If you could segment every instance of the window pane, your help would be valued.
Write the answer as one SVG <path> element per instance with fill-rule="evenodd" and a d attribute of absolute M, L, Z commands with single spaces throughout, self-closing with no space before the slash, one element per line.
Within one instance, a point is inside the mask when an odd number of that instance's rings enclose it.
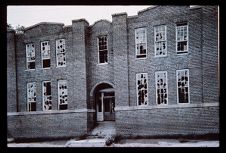
<path fill-rule="evenodd" d="M 168 98 L 167 94 L 168 94 L 167 88 L 168 90 L 167 77 L 167 72 L 163 71 L 160 71 L 155 73 L 156 88 L 157 104 L 167 104 L 168 101 L 167 96 Z"/>
<path fill-rule="evenodd" d="M 27 65 L 27 69 L 35 69 L 35 48 L 33 43 L 29 43 L 31 44 L 26 44 L 26 53 Z"/>
<path fill-rule="evenodd" d="M 148 90 L 147 92 L 148 88 L 147 90 L 148 84 L 147 86 L 148 82 L 147 73 L 141 73 L 136 75 L 137 89 L 137 101 L 138 105 L 147 105 L 148 103 Z"/>
<path fill-rule="evenodd" d="M 68 102 L 68 94 L 67 85 L 67 81 L 65 80 L 59 80 L 58 83 L 58 100 L 59 110 L 61 110 L 67 108 Z M 65 106 L 62 106 L 63 105 Z"/>
<path fill-rule="evenodd" d="M 136 49 L 135 47 L 136 53 L 136 57 L 139 58 L 145 58 L 147 53 L 147 46 L 146 48 L 147 44 L 146 33 L 146 29 L 144 28 L 137 28 L 139 29 L 135 29 L 135 43 Z"/>
<path fill-rule="evenodd" d="M 189 99 L 188 96 L 189 92 L 188 77 L 189 77 L 188 74 L 188 70 L 178 70 L 177 73 L 178 90 L 178 102 L 181 103 L 189 103 Z"/>
<path fill-rule="evenodd" d="M 107 40 L 107 36 L 102 36 L 98 37 L 98 47 L 99 51 L 98 49 L 99 55 L 99 63 L 107 63 L 108 61 L 108 55 Z"/>
<path fill-rule="evenodd" d="M 66 66 L 66 54 L 65 43 L 65 39 L 58 39 L 60 40 L 56 40 L 56 50 L 57 62 L 57 66 L 61 67 Z"/>

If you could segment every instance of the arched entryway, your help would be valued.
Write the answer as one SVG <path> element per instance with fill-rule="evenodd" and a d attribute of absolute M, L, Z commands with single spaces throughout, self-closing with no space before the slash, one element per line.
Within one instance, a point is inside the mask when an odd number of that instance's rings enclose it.
<path fill-rule="evenodd" d="M 115 104 L 115 97 L 113 85 L 112 85 L 108 83 L 100 83 L 94 87 L 93 94 L 92 94 L 94 101 L 94 107 L 96 111 L 96 121 L 114 121 L 115 119 L 115 110 L 114 112 Z"/>

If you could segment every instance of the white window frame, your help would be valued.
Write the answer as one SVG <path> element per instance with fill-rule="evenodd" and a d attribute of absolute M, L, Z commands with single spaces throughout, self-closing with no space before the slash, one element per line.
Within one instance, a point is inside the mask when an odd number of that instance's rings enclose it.
<path fill-rule="evenodd" d="M 147 43 L 147 28 L 145 27 L 139 27 L 141 28 L 136 28 L 135 31 L 135 36 L 134 34 L 135 42 L 135 58 L 138 59 L 146 59 L 148 54 Z M 144 35 L 145 39 L 145 44 L 146 50 L 146 54 L 138 54 L 137 45 L 137 44 L 141 44 L 139 42 L 138 43 L 136 38 L 137 36 L 137 32 L 138 30 L 142 30 L 143 28 L 145 31 L 145 37 Z M 140 55 L 145 55 L 145 57 L 136 57 L 138 56 L 142 56 Z"/>
<path fill-rule="evenodd" d="M 67 80 L 58 80 L 58 110 L 62 110 L 64 109 L 60 109 L 60 105 L 67 105 L 67 109 L 64 110 L 67 110 L 68 108 L 68 85 Z M 62 83 L 66 84 L 67 90 L 66 88 L 67 95 L 66 93 L 67 97 L 67 102 L 63 103 L 65 104 L 60 104 L 60 94 L 61 96 L 60 92 L 59 87 L 61 83 Z"/>
<path fill-rule="evenodd" d="M 33 43 L 28 43 L 25 45 L 26 49 L 26 70 L 35 70 L 36 68 L 36 56 L 35 53 L 36 55 L 35 51 L 36 53 L 35 48 L 35 44 Z M 34 54 L 35 56 L 34 55 L 35 59 L 33 60 L 28 61 L 28 46 L 30 45 L 34 46 Z M 35 66 L 35 68 L 33 69 L 29 69 L 28 66 L 29 61 L 30 62 L 34 62 Z"/>
<path fill-rule="evenodd" d="M 181 55 L 188 54 L 189 46 L 189 27 L 188 23 L 185 23 L 181 25 L 180 24 L 178 25 L 177 23 L 176 28 L 176 53 L 177 55 Z M 177 40 L 178 38 L 177 34 L 178 32 L 178 27 L 187 27 L 187 50 L 182 51 L 178 51 L 178 50 L 177 46 L 178 42 L 183 42 L 184 40 L 179 41 Z"/>
<path fill-rule="evenodd" d="M 154 29 L 154 46 L 155 48 L 154 47 L 155 51 L 155 57 L 166 57 L 167 55 L 167 26 L 165 25 L 158 25 L 160 26 L 155 26 Z M 164 27 L 165 31 L 165 40 L 156 41 L 156 32 L 157 28 L 161 28 L 159 27 Z M 157 43 L 162 43 L 160 42 L 165 42 L 165 48 L 166 46 L 165 51 L 165 55 L 156 55 L 157 53 L 157 49 L 156 51 L 157 47 Z"/>
<path fill-rule="evenodd" d="M 28 83 L 27 84 L 27 111 L 31 111 L 31 107 L 30 103 L 35 103 L 36 106 L 37 104 L 37 99 L 34 101 L 29 101 L 29 97 L 28 86 L 31 84 L 35 85 L 35 91 L 36 95 L 35 93 L 35 98 L 37 98 L 36 94 L 37 96 L 37 92 L 36 87 L 37 87 L 36 82 L 30 82 Z M 37 105 L 36 108 L 34 111 L 38 110 L 37 109 Z"/>
<path fill-rule="evenodd" d="M 176 79 L 177 93 L 177 104 L 183 105 L 184 104 L 190 104 L 190 83 L 189 85 L 190 78 L 189 73 L 189 69 L 179 69 L 181 70 L 176 70 Z M 179 91 L 178 86 L 178 72 L 182 72 L 180 71 L 187 71 L 188 77 L 188 103 L 180 103 L 179 100 L 179 94 L 178 91 L 179 93 L 178 89 Z"/>
<path fill-rule="evenodd" d="M 51 52 L 49 51 L 51 51 L 50 46 L 50 41 L 42 41 L 40 45 L 41 47 L 41 58 L 42 68 L 44 69 L 45 69 L 50 69 L 51 65 Z M 42 50 L 43 52 L 42 46 L 43 48 L 42 43 L 48 43 L 49 49 L 48 48 L 49 55 L 50 57 L 48 58 L 43 58 Z M 45 67 L 45 68 L 43 66 L 43 60 L 45 60 L 48 59 L 50 60 L 50 66 L 49 67 Z"/>
<path fill-rule="evenodd" d="M 55 44 L 56 42 L 55 48 L 56 46 L 56 67 L 66 67 L 67 63 L 66 60 L 67 62 L 66 53 L 67 53 L 66 48 L 66 39 L 62 38 L 58 39 L 56 39 Z M 57 42 L 61 40 L 65 41 L 64 42 L 64 46 L 65 52 L 64 51 L 65 55 L 65 64 L 63 65 L 58 65 L 58 58 L 57 54 L 58 56 Z M 58 54 L 62 54 L 64 53 L 60 53 Z"/>
<path fill-rule="evenodd" d="M 156 104 L 159 105 L 168 105 L 168 96 L 169 98 L 168 89 L 168 78 L 167 71 L 159 71 L 155 72 L 155 79 L 156 93 Z M 158 99 L 157 88 L 158 90 L 157 85 L 157 75 L 160 74 L 161 74 L 164 73 L 166 74 L 166 92 L 167 96 L 166 100 L 167 100 L 166 104 L 158 104 Z"/>
<path fill-rule="evenodd" d="M 148 92 L 148 73 L 137 73 L 136 76 L 136 80 L 135 78 L 136 82 L 136 96 L 137 102 L 137 106 L 145 106 L 149 105 L 149 103 L 148 98 L 149 100 L 148 95 L 149 97 Z M 138 76 L 142 74 L 145 75 L 146 75 L 147 83 L 147 104 L 146 105 L 144 104 L 139 105 L 139 99 L 138 96 L 139 98 L 138 93 L 138 82 L 137 84 L 138 80 Z"/>
<path fill-rule="evenodd" d="M 109 60 L 109 56 L 108 45 L 108 35 L 100 35 L 97 37 L 97 41 L 98 55 L 98 65 L 103 65 L 108 64 Z M 99 47 L 99 38 L 101 37 L 106 37 L 107 40 L 106 43 L 107 50 L 106 48 L 107 52 L 107 62 L 101 63 L 100 62 L 100 56 L 99 58 L 100 54 L 100 51 L 104 51 L 105 50 L 100 50 Z"/>
<path fill-rule="evenodd" d="M 43 111 L 50 111 L 54 108 L 53 107 L 52 103 L 53 105 L 52 100 L 52 85 L 51 81 L 43 81 L 42 84 L 42 96 L 43 102 L 42 100 Z M 50 82 L 51 91 L 51 95 L 48 95 L 48 97 L 51 97 L 51 104 L 52 108 L 50 110 L 46 110 L 44 107 L 45 100 L 44 89 L 44 83 L 48 83 L 46 82 Z M 47 97 L 47 96 L 46 95 L 46 97 Z"/>

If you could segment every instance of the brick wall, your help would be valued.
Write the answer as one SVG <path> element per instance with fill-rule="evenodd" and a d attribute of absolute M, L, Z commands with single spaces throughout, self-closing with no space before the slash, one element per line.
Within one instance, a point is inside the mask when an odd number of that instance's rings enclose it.
<path fill-rule="evenodd" d="M 14 137 L 15 138 L 50 138 L 71 137 L 76 137 L 87 133 L 87 112 L 64 111 L 65 112 L 57 112 L 45 113 L 41 112 L 29 113 L 20 113 L 8 115 L 8 133 L 9 135 Z"/>
<path fill-rule="evenodd" d="M 16 112 L 17 110 L 17 103 L 16 80 L 16 66 L 15 49 L 15 32 L 13 31 L 9 31 L 7 34 L 7 112 Z"/>
<path fill-rule="evenodd" d="M 128 79 L 128 57 L 127 40 L 127 14 L 123 13 L 122 14 L 118 14 L 112 15 L 113 41 L 114 64 L 114 75 L 115 95 L 115 105 L 118 106 L 127 106 L 129 103 L 129 93 L 128 88 L 129 90 Z"/>
<path fill-rule="evenodd" d="M 178 135 L 197 135 L 213 133 L 215 134 L 219 133 L 219 106 L 209 107 L 203 107 L 177 107 L 171 108 L 164 107 L 166 108 L 136 109 L 138 108 L 127 110 L 120 110 L 116 111 L 116 134 L 130 137 L 141 136 L 155 136 Z"/>
<path fill-rule="evenodd" d="M 203 8 L 203 17 L 202 15 L 203 22 L 202 26 L 203 32 L 202 30 L 203 37 L 202 54 L 203 72 L 202 70 L 203 80 L 203 98 L 204 102 L 208 103 L 211 102 L 218 102 L 219 100 L 219 60 L 218 39 L 218 10 L 217 6 L 207 6 Z"/>

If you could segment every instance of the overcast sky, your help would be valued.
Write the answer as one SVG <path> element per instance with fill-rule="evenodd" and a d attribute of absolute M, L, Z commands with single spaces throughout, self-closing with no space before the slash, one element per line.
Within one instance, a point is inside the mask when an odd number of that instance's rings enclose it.
<path fill-rule="evenodd" d="M 90 6 L 86 5 L 88 6 L 8 6 L 7 9 L 7 23 L 11 24 L 14 27 L 18 25 L 22 25 L 26 27 L 31 26 L 40 22 L 56 22 L 63 23 L 66 25 L 70 25 L 72 24 L 72 20 L 77 19 L 85 18 L 89 23 L 91 25 L 96 21 L 102 19 L 106 19 L 110 21 L 112 21 L 112 17 L 111 15 L 116 13 L 127 12 L 128 16 L 130 16 L 137 15 L 138 11 L 139 11 L 147 8 L 151 6 L 144 5 L 132 6 L 133 5 L 121 6 Z"/>

